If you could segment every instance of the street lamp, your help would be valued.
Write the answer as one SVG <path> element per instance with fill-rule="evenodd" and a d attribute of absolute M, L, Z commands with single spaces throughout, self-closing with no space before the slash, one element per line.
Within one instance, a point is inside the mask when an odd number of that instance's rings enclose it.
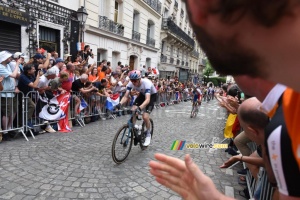
<path fill-rule="evenodd" d="M 84 42 L 84 25 L 87 19 L 88 15 L 87 11 L 86 11 L 85 7 L 81 6 L 77 11 L 77 18 L 80 23 L 81 30 L 80 34 L 81 32 L 80 37 L 80 42 Z"/>

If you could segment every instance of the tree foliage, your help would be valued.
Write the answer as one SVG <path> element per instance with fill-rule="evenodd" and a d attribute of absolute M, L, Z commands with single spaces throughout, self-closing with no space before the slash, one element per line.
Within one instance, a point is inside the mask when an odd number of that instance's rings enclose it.
<path fill-rule="evenodd" d="M 206 61 L 206 67 L 204 69 L 204 73 L 203 74 L 208 77 L 212 74 L 213 74 L 215 70 L 213 69 L 209 61 L 207 59 Z"/>

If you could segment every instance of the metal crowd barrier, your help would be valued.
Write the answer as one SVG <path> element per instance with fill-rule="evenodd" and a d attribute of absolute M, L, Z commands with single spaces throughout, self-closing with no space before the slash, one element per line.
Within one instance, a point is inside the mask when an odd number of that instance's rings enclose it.
<path fill-rule="evenodd" d="M 4 128 L 0 132 L 5 133 L 12 131 L 16 131 L 21 133 L 28 142 L 28 139 L 25 133 L 30 133 L 35 140 L 34 132 L 39 132 L 50 124 L 58 123 L 58 120 L 48 120 L 40 118 L 40 113 L 45 105 L 50 105 L 49 100 L 53 97 L 52 93 L 48 94 L 40 94 L 36 91 L 32 91 L 25 95 L 21 92 L 17 94 L 14 92 L 0 92 L 2 96 L 0 100 L 1 108 L 0 112 L 1 116 L 9 116 L 10 112 L 14 113 L 12 126 L 6 127 L 0 119 L 0 127 Z M 71 92 L 70 97 L 70 102 L 68 110 L 68 120 L 77 122 L 78 125 L 85 126 L 85 121 L 95 121 L 100 119 L 112 118 L 116 118 L 115 114 L 123 115 L 130 114 L 130 102 L 127 103 L 122 110 L 117 113 L 108 111 L 105 106 L 106 97 L 98 96 L 92 93 L 87 94 L 83 94 L 79 92 Z M 157 93 L 156 105 L 164 104 L 165 106 L 173 104 L 181 99 L 182 94 L 176 95 L 174 91 Z M 85 106 L 78 112 L 80 104 Z M 10 98 L 10 94 L 15 94 L 14 98 Z M 125 93 L 121 93 L 120 99 L 122 98 Z"/>
<path fill-rule="evenodd" d="M 24 128 L 27 133 L 28 130 L 34 139 L 35 139 L 33 132 L 40 132 L 49 125 L 52 124 L 57 123 L 57 120 L 49 121 L 50 120 L 41 119 L 39 115 L 45 105 L 48 104 L 48 100 L 52 99 L 51 98 L 51 97 L 46 95 L 46 93 L 40 94 L 36 91 L 29 91 L 25 97 L 24 95 L 24 116 L 23 114 L 24 122 Z"/>
<path fill-rule="evenodd" d="M 250 198 L 254 198 L 254 195 L 257 189 L 259 189 L 258 186 L 261 187 L 260 198 L 258 199 L 265 200 L 271 200 L 272 198 L 273 192 L 273 188 L 269 182 L 267 178 L 267 174 L 264 168 L 262 167 L 260 167 L 258 175 L 258 179 L 256 181 L 255 179 L 252 175 L 249 169 L 246 176 L 246 180 Z M 253 153 L 256 149 L 256 144 L 253 142 L 251 142 L 247 144 L 250 148 Z M 246 168 L 245 163 L 243 163 L 244 167 L 245 168 Z"/>
<path fill-rule="evenodd" d="M 17 93 L 12 91 L 12 92 L 11 92 L 4 91 L 0 92 L 1 95 L 0 102 L 1 107 L 0 112 L 1 116 L 0 125 L 0 132 L 3 134 L 8 134 L 8 132 L 15 131 L 18 133 L 22 133 L 22 134 L 27 141 L 28 141 L 28 137 L 27 139 L 25 132 L 24 134 L 24 118 L 22 117 L 24 112 L 24 105 L 23 100 L 24 94 L 21 92 Z"/>

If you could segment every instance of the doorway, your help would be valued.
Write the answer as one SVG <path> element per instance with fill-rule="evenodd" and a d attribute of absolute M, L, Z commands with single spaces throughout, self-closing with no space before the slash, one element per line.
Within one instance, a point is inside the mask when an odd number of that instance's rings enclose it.
<path fill-rule="evenodd" d="M 135 66 L 137 66 L 136 60 L 137 62 L 137 56 L 132 56 L 134 55 L 130 56 L 129 64 L 130 70 L 134 70 L 135 68 Z"/>
<path fill-rule="evenodd" d="M 42 48 L 43 48 L 49 52 L 54 50 L 55 51 L 58 53 L 60 53 L 60 31 L 55 29 L 50 28 L 41 26 L 39 26 L 39 47 Z"/>

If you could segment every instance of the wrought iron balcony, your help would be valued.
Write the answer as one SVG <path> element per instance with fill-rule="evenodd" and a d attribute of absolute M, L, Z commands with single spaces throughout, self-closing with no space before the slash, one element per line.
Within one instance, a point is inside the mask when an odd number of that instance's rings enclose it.
<path fill-rule="evenodd" d="M 178 4 L 177 0 L 175 0 L 174 7 L 177 11 L 178 9 Z"/>
<path fill-rule="evenodd" d="M 136 41 L 140 42 L 140 36 L 141 34 L 140 33 L 133 30 L 132 33 L 132 39 Z"/>
<path fill-rule="evenodd" d="M 183 61 L 182 61 L 181 64 L 183 67 L 185 62 Z"/>
<path fill-rule="evenodd" d="M 161 63 L 166 63 L 167 61 L 167 56 L 163 55 L 161 55 Z"/>
<path fill-rule="evenodd" d="M 199 58 L 199 52 L 195 50 L 192 51 L 192 56 L 193 56 L 197 58 Z"/>
<path fill-rule="evenodd" d="M 158 0 L 144 0 L 145 4 L 146 3 L 158 13 L 161 14 L 161 8 L 162 6 L 160 1 Z"/>
<path fill-rule="evenodd" d="M 171 57 L 170 59 L 170 63 L 173 64 L 174 62 L 174 58 Z"/>
<path fill-rule="evenodd" d="M 181 9 L 181 13 L 180 14 L 181 18 L 184 18 L 184 13 L 183 9 Z"/>
<path fill-rule="evenodd" d="M 154 47 L 155 47 L 155 40 L 153 38 L 147 37 L 146 44 L 151 46 Z"/>
<path fill-rule="evenodd" d="M 99 16 L 99 28 L 113 33 L 119 35 L 123 36 L 124 34 L 124 26 L 121 24 L 115 22 L 109 19 L 105 16 Z"/>
<path fill-rule="evenodd" d="M 195 42 L 194 41 L 191 37 L 187 34 L 178 26 L 175 23 L 171 18 L 163 18 L 162 28 L 163 30 L 167 30 L 174 34 L 175 35 L 179 38 L 181 39 L 187 44 L 191 47 L 194 47 Z"/>
<path fill-rule="evenodd" d="M 181 64 L 180 63 L 180 60 L 178 58 L 177 60 L 177 65 Z"/>

